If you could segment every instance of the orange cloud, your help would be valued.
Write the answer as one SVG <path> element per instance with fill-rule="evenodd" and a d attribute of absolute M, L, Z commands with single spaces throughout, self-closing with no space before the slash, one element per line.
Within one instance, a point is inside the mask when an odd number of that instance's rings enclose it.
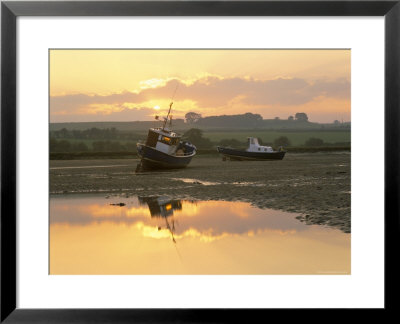
<path fill-rule="evenodd" d="M 342 103 L 332 111 L 321 110 L 319 114 L 314 114 L 319 117 L 338 110 L 350 118 L 350 82 L 347 78 L 308 80 L 301 78 L 282 78 L 262 80 L 248 77 L 238 77 L 232 78 L 217 76 L 206 76 L 193 81 L 187 82 L 176 78 L 168 81 L 155 79 L 145 81 L 145 87 L 134 92 L 127 91 L 105 95 L 72 94 L 68 95 L 50 96 L 50 109 L 53 122 L 56 115 L 70 115 L 72 119 L 74 115 L 96 115 L 100 116 L 109 115 L 112 120 L 149 120 L 153 118 L 154 112 L 152 108 L 155 104 L 167 107 L 173 93 L 178 88 L 177 100 L 180 104 L 175 106 L 174 116 L 182 118 L 186 112 L 196 109 L 205 116 L 214 114 L 218 109 L 218 114 L 228 114 L 243 113 L 243 109 L 256 113 L 260 113 L 263 117 L 271 117 L 284 111 L 290 115 L 295 111 L 302 110 L 309 114 L 314 111 L 312 107 L 317 103 L 326 102 L 318 107 L 328 106 L 328 102 Z M 308 106 L 312 110 L 305 110 Z M 339 118 L 338 113 L 334 119 Z"/>

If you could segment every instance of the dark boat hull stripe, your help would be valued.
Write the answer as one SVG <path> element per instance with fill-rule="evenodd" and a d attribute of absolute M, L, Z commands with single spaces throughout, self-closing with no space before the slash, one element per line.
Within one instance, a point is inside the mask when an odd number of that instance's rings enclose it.
<path fill-rule="evenodd" d="M 186 167 L 190 162 L 195 153 L 191 155 L 185 156 L 172 156 L 154 149 L 150 147 L 143 145 L 140 150 L 137 151 L 142 158 L 142 162 L 144 167 L 153 168 L 160 168 L 167 169 L 182 168 Z"/>
<path fill-rule="evenodd" d="M 230 159 L 245 160 L 282 160 L 285 155 L 286 151 L 263 152 L 250 152 L 238 150 L 227 148 L 218 147 L 218 152 L 227 157 L 232 158 Z"/>

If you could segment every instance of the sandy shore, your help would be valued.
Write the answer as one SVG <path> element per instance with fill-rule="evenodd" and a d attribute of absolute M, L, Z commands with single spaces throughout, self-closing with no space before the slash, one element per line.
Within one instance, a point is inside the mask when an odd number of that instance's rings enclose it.
<path fill-rule="evenodd" d="M 351 193 L 350 153 L 328 153 L 294 154 L 288 153 L 282 161 L 225 162 L 217 155 L 195 157 L 188 168 L 182 170 L 134 174 L 138 160 L 127 159 L 119 160 L 58 160 L 50 161 L 50 194 L 67 193 L 100 192 L 106 196 L 111 193 L 127 196 L 167 195 L 174 198 L 182 199 L 244 201 L 261 208 L 272 208 L 301 214 L 298 219 L 308 224 L 317 224 L 331 226 L 348 233 L 351 229 L 350 205 Z"/>

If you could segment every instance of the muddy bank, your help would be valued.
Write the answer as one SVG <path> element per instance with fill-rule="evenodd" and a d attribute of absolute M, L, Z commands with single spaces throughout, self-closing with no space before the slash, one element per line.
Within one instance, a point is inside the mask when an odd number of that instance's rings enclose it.
<path fill-rule="evenodd" d="M 132 159 L 50 161 L 50 190 L 51 194 L 92 192 L 121 194 L 125 196 L 136 195 L 142 196 L 155 195 L 166 195 L 179 199 L 245 201 L 261 208 L 272 208 L 301 214 L 298 219 L 308 224 L 318 224 L 331 226 L 349 233 L 351 228 L 350 207 L 351 191 L 350 153 L 335 153 L 287 154 L 283 161 L 223 162 L 221 158 L 215 155 L 195 157 L 187 169 L 182 170 L 134 174 L 138 160 Z"/>

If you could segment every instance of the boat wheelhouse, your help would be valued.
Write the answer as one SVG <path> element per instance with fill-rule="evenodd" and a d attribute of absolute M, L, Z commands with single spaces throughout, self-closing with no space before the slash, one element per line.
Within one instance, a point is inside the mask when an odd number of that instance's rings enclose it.
<path fill-rule="evenodd" d="M 248 146 L 246 150 L 241 150 L 228 147 L 217 147 L 218 152 L 223 155 L 223 160 L 229 159 L 230 160 L 282 160 L 284 157 L 286 152 L 281 146 L 278 151 L 273 150 L 273 148 L 269 146 L 263 146 L 259 144 L 258 139 L 253 137 L 248 137 Z"/>

